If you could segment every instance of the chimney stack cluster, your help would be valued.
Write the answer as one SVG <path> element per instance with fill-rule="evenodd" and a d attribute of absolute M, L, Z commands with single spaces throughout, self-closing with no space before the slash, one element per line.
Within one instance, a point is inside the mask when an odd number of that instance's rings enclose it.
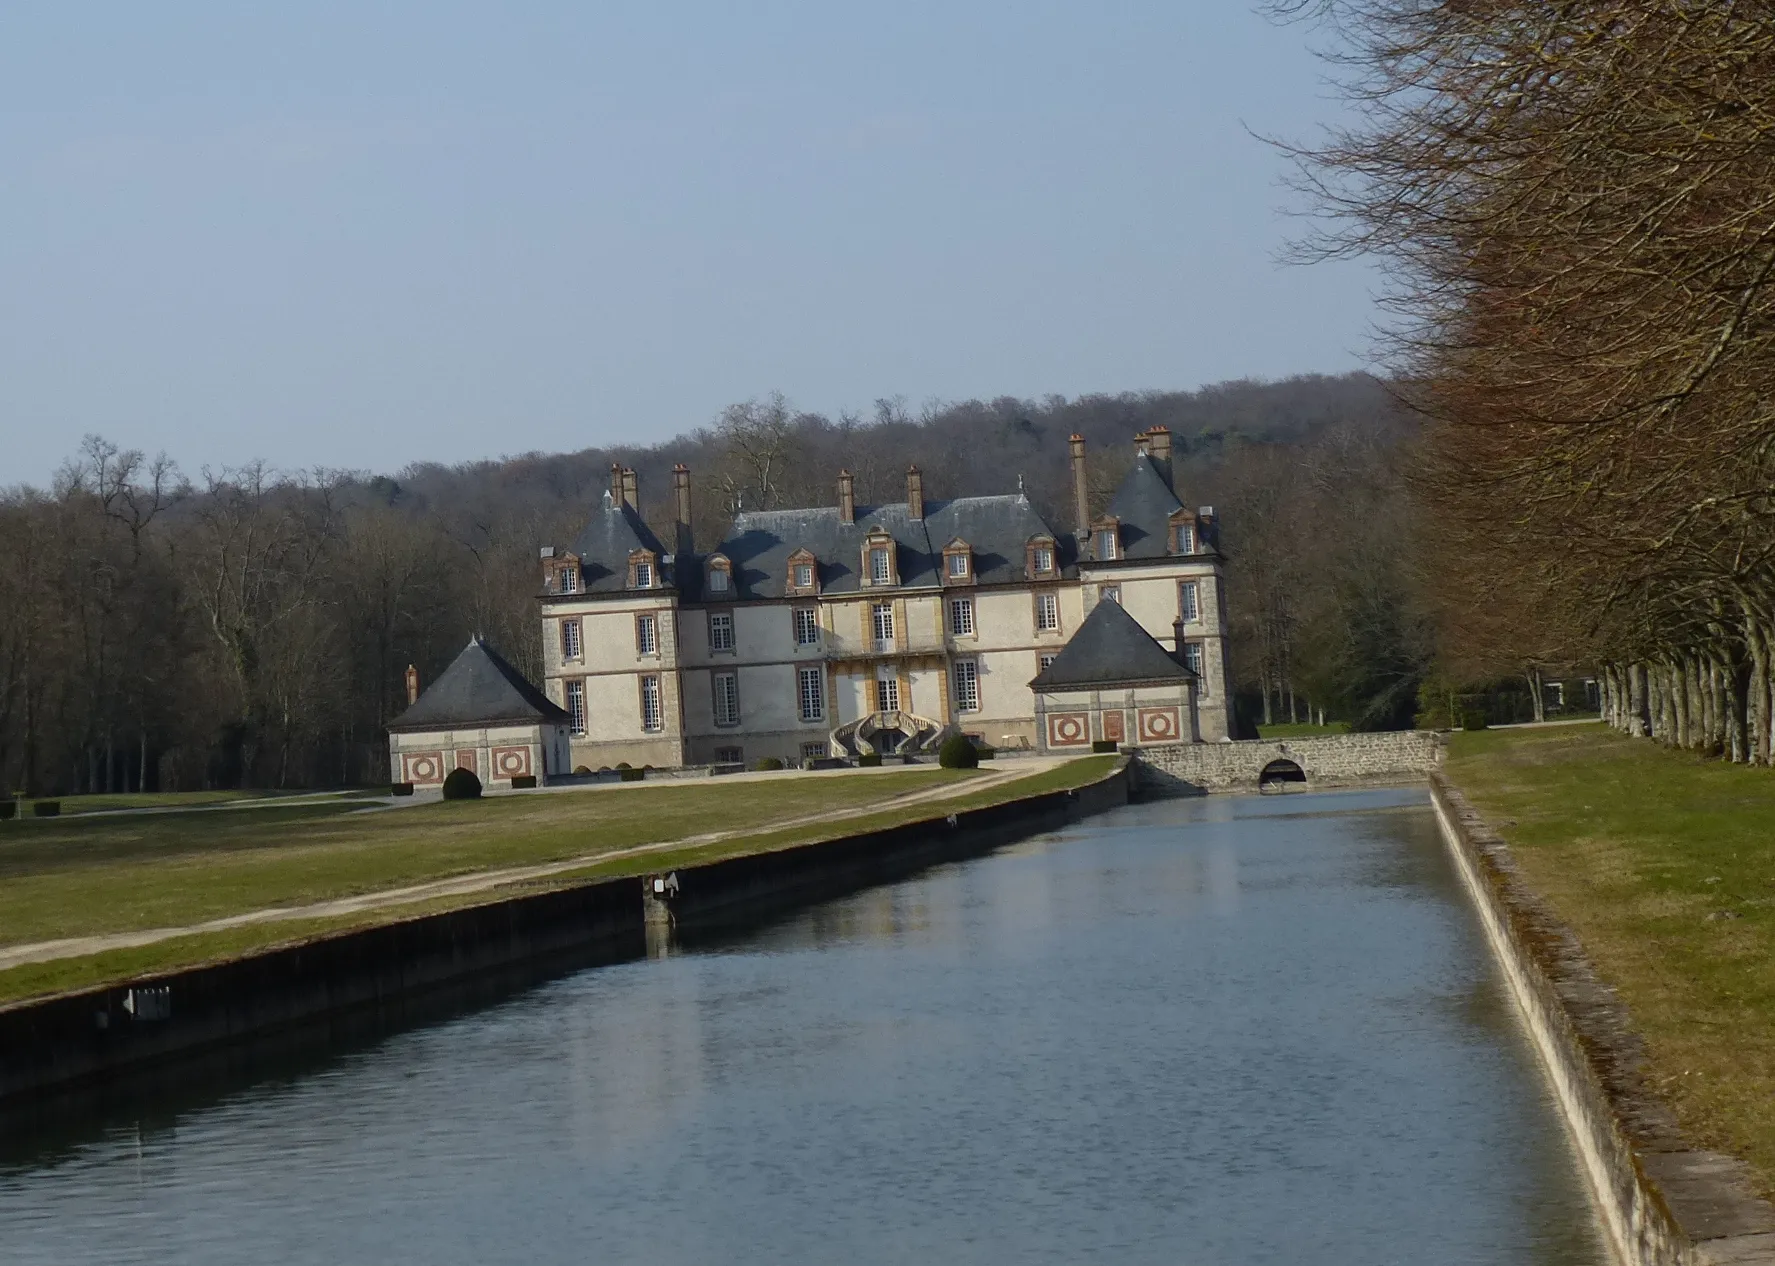
<path fill-rule="evenodd" d="M 840 520 L 843 524 L 854 524 L 855 517 L 854 475 L 847 470 L 841 470 L 838 477 L 838 485 Z"/>
<path fill-rule="evenodd" d="M 907 500 L 909 517 L 916 522 L 922 520 L 925 516 L 922 475 L 917 465 L 908 467 L 907 478 Z"/>
<path fill-rule="evenodd" d="M 690 480 L 690 471 L 683 462 L 673 466 L 672 475 L 674 495 L 674 550 L 677 555 L 691 555 L 694 551 Z"/>
<path fill-rule="evenodd" d="M 1076 533 L 1081 540 L 1087 537 L 1090 529 L 1089 500 L 1089 489 L 1086 465 L 1086 443 L 1082 434 L 1074 433 L 1069 437 Z"/>

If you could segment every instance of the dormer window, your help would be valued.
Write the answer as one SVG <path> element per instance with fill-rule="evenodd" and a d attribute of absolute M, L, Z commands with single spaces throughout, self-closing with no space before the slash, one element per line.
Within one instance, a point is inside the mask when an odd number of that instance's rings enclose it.
<path fill-rule="evenodd" d="M 1119 521 L 1111 518 L 1098 521 L 1093 526 L 1092 535 L 1096 560 L 1100 562 L 1114 561 L 1120 559 Z"/>
<path fill-rule="evenodd" d="M 817 560 L 810 550 L 799 548 L 791 553 L 787 561 L 787 574 L 785 578 L 789 596 L 808 596 L 817 595 L 819 591 L 819 573 Z"/>
<path fill-rule="evenodd" d="M 884 531 L 877 529 L 870 533 L 864 544 L 863 555 L 864 574 L 870 586 L 883 586 L 897 584 L 896 551 L 894 539 Z"/>
<path fill-rule="evenodd" d="M 656 586 L 657 574 L 657 560 L 650 551 L 637 550 L 629 557 L 629 589 L 650 589 Z"/>
<path fill-rule="evenodd" d="M 959 538 L 954 538 L 944 547 L 943 557 L 942 583 L 950 585 L 967 584 L 975 580 L 971 545 Z"/>
<path fill-rule="evenodd" d="M 807 588 L 813 586 L 814 574 L 814 566 L 807 564 L 798 564 L 794 570 L 794 584 L 800 588 Z"/>
<path fill-rule="evenodd" d="M 723 555 L 714 555 L 707 560 L 707 590 L 711 596 L 724 597 L 730 594 L 733 589 L 732 562 Z"/>
<path fill-rule="evenodd" d="M 1196 552 L 1198 544 L 1197 518 L 1193 513 L 1185 509 L 1180 509 L 1172 513 L 1169 522 L 1170 552 L 1174 554 L 1192 554 Z"/>
<path fill-rule="evenodd" d="M 1042 578 L 1054 576 L 1056 569 L 1056 554 L 1054 540 L 1046 537 L 1035 537 L 1028 542 L 1026 564 L 1027 572 L 1031 577 Z"/>
<path fill-rule="evenodd" d="M 572 594 L 579 592 L 579 569 L 576 564 L 568 563 L 559 570 L 559 592 L 563 594 Z"/>
<path fill-rule="evenodd" d="M 653 565 L 649 562 L 638 562 L 635 566 L 635 588 L 651 588 L 653 583 Z"/>

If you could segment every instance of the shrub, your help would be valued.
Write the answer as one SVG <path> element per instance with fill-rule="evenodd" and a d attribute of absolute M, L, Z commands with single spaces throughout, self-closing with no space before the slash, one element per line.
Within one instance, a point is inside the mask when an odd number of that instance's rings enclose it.
<path fill-rule="evenodd" d="M 535 775 L 520 775 L 511 777 L 511 785 L 514 790 L 521 789 L 534 789 L 537 785 L 537 779 Z"/>
<path fill-rule="evenodd" d="M 861 767 L 879 767 L 882 763 L 881 753 L 871 752 L 859 755 L 857 764 Z"/>
<path fill-rule="evenodd" d="M 390 790 L 391 794 L 398 797 L 405 796 L 412 796 L 414 793 L 414 784 L 410 782 L 398 782 L 391 784 Z"/>
<path fill-rule="evenodd" d="M 1481 709 L 1473 709 L 1465 712 L 1462 718 L 1462 728 L 1466 730 L 1483 730 L 1489 727 L 1486 712 Z"/>
<path fill-rule="evenodd" d="M 618 769 L 620 780 L 624 782 L 637 782 L 645 780 L 647 769 L 638 769 L 619 764 Z"/>
<path fill-rule="evenodd" d="M 942 743 L 938 753 L 940 767 L 955 769 L 972 769 L 978 766 L 980 758 L 979 752 L 972 741 L 963 734 L 953 734 Z"/>
<path fill-rule="evenodd" d="M 17 803 L 9 799 L 7 800 L 0 800 L 0 820 L 8 820 L 13 818 L 17 811 Z"/>
<path fill-rule="evenodd" d="M 753 769 L 760 772 L 782 771 L 785 767 L 784 761 L 774 757 L 765 757 L 754 762 Z"/>
<path fill-rule="evenodd" d="M 443 798 L 447 800 L 479 799 L 482 792 L 482 785 L 477 775 L 468 769 L 459 768 L 454 770 L 445 778 L 442 788 Z"/>
<path fill-rule="evenodd" d="M 1118 751 L 1119 743 L 1113 740 L 1095 740 L 1092 744 L 1092 753 L 1114 753 Z"/>
<path fill-rule="evenodd" d="M 629 762 L 619 762 L 614 768 L 619 771 L 626 771 L 632 768 Z"/>
<path fill-rule="evenodd" d="M 996 755 L 996 749 L 989 747 L 981 747 L 976 749 L 976 753 L 980 761 L 986 761 L 995 759 Z"/>
<path fill-rule="evenodd" d="M 34 803 L 33 808 L 34 815 L 38 817 L 48 817 L 59 816 L 61 812 L 61 802 L 53 800 L 41 800 Z"/>
<path fill-rule="evenodd" d="M 574 775 L 588 775 L 592 773 L 591 769 L 587 766 L 582 764 L 575 767 L 573 771 Z"/>

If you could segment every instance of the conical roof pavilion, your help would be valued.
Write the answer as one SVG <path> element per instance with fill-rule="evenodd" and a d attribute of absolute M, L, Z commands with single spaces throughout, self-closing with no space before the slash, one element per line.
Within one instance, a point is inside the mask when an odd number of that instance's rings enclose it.
<path fill-rule="evenodd" d="M 568 720 L 568 713 L 550 700 L 481 638 L 476 636 L 437 679 L 421 693 L 419 699 L 389 725 L 390 731 L 405 731 L 478 727 L 486 725 L 556 723 Z"/>
<path fill-rule="evenodd" d="M 1196 675 L 1147 633 L 1137 620 L 1115 601 L 1101 600 L 1059 653 L 1055 660 L 1029 683 L 1035 692 L 1044 692 L 1172 684 L 1193 679 Z"/>

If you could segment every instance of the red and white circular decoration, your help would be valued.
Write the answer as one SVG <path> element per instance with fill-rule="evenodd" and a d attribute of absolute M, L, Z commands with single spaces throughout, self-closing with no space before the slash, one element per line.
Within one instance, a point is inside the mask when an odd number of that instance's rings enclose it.
<path fill-rule="evenodd" d="M 1083 713 L 1052 714 L 1048 719 L 1049 741 L 1050 746 L 1082 745 L 1089 742 L 1089 726 L 1088 715 Z"/>
<path fill-rule="evenodd" d="M 441 752 L 427 752 L 425 753 L 410 753 L 405 756 L 405 781 L 417 784 L 442 782 L 443 776 L 443 761 Z"/>
<path fill-rule="evenodd" d="M 492 750 L 492 762 L 495 776 L 505 778 L 527 776 L 530 772 L 530 748 L 521 746 L 496 748 Z"/>
<path fill-rule="evenodd" d="M 1180 733 L 1179 712 L 1175 708 L 1141 709 L 1138 719 L 1142 740 L 1163 742 L 1178 740 Z"/>

